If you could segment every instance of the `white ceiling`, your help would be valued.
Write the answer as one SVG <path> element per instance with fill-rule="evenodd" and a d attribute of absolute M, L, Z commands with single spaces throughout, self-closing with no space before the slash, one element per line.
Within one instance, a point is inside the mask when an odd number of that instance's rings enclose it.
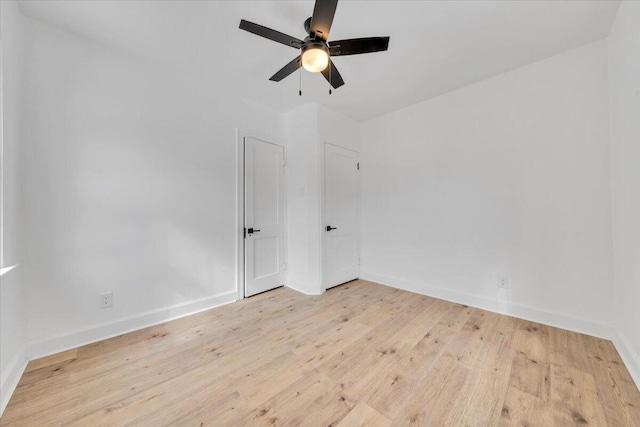
<path fill-rule="evenodd" d="M 606 37 L 619 7 L 619 1 L 528 1 L 340 1 L 329 40 L 370 36 L 391 36 L 388 52 L 338 58 L 334 60 L 347 84 L 329 96 L 327 83 L 320 74 L 303 73 L 303 97 L 298 96 L 298 73 L 279 83 L 268 81 L 269 77 L 298 54 L 296 50 L 239 30 L 238 25 L 241 18 L 253 21 L 299 38 L 304 38 L 303 22 L 313 11 L 313 1 L 73 1 L 21 1 L 21 9 L 28 16 L 51 23 L 114 48 L 122 49 L 157 60 L 169 61 L 202 81 L 203 86 L 233 88 L 238 95 L 286 112 L 303 103 L 316 102 L 359 120 L 367 120 L 501 73 Z"/>

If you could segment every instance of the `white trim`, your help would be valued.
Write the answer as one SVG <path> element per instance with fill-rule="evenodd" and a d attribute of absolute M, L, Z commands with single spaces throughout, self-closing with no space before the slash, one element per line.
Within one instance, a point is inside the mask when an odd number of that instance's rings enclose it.
<path fill-rule="evenodd" d="M 0 382 L 0 416 L 2 415 L 24 372 L 28 363 L 28 359 L 24 348 L 13 360 L 3 374 L 4 374 Z"/>
<path fill-rule="evenodd" d="M 324 289 L 320 292 L 314 292 L 310 293 L 302 289 L 307 289 L 311 288 L 311 286 L 307 286 L 296 283 L 289 283 L 284 286 L 286 287 L 293 290 L 309 296 L 317 296 L 321 295 L 325 292 Z"/>
<path fill-rule="evenodd" d="M 318 140 L 318 150 L 319 178 L 318 185 L 319 219 L 318 230 L 320 230 L 319 267 L 320 265 L 319 273 L 320 275 L 319 280 L 321 292 L 326 292 L 327 286 L 325 282 L 327 265 L 326 267 L 326 256 L 325 252 L 326 248 L 326 233 L 325 228 L 327 224 L 326 217 L 326 209 L 325 180 L 326 176 L 325 169 L 325 145 L 328 143 L 319 137 Z"/>
<path fill-rule="evenodd" d="M 236 260 L 236 287 L 237 297 L 239 300 L 244 298 L 244 140 L 247 132 L 237 129 L 236 132 L 236 162 L 237 166 L 236 187 Z"/>
<path fill-rule="evenodd" d="M 225 292 L 207 297 L 137 314 L 113 321 L 92 326 L 70 333 L 60 335 L 28 344 L 27 357 L 32 360 L 47 356 L 131 332 L 194 314 L 236 301 L 237 294 L 235 290 Z"/>
<path fill-rule="evenodd" d="M 20 266 L 20 264 L 15 264 L 7 267 L 1 268 L 0 269 L 0 277 L 6 274 L 12 270 Z"/>
<path fill-rule="evenodd" d="M 619 354 L 636 385 L 636 386 L 640 391 L 640 355 L 625 335 L 618 331 L 617 331 L 613 339 L 613 342 Z"/>
<path fill-rule="evenodd" d="M 244 281 L 245 283 L 244 270 L 244 190 L 245 185 L 244 180 L 245 168 L 244 164 L 245 150 L 245 138 L 250 138 L 259 140 L 266 143 L 278 146 L 283 148 L 284 156 L 284 164 L 286 164 L 287 148 L 285 144 L 279 144 L 272 142 L 281 140 L 284 142 L 286 138 L 278 138 L 260 131 L 250 130 L 240 128 L 236 128 L 236 228 L 237 232 L 236 247 L 236 291 L 238 300 L 245 298 Z M 288 174 L 286 170 L 283 175 L 284 181 L 284 205 L 283 220 L 285 225 L 284 236 L 285 241 L 284 250 L 284 262 L 288 265 L 288 212 L 287 208 L 288 204 Z M 285 271 L 285 284 L 287 282 L 289 267 Z"/>
<path fill-rule="evenodd" d="M 363 271 L 360 278 L 396 288 L 474 307 L 539 323 L 610 340 L 614 335 L 613 326 L 546 310 L 491 298 L 440 288 L 383 275 Z"/>
<path fill-rule="evenodd" d="M 328 289 L 326 279 L 327 275 L 326 250 L 326 236 L 325 227 L 327 226 L 326 215 L 326 172 L 325 168 L 326 164 L 326 146 L 329 145 L 337 148 L 355 153 L 359 164 L 360 153 L 350 148 L 328 142 L 322 139 L 319 139 L 320 146 L 319 150 L 320 166 L 320 178 L 319 182 L 320 204 L 320 222 L 321 238 L 320 263 L 321 267 L 320 272 L 321 274 L 320 281 L 323 292 Z M 361 181 L 359 173 L 357 179 L 356 206 L 356 229 L 358 259 L 360 258 L 360 207 Z M 358 273 L 360 273 L 360 263 L 358 260 Z"/>
<path fill-rule="evenodd" d="M 4 174 L 5 170 L 4 159 L 4 133 L 5 135 L 4 126 L 4 74 L 2 71 L 4 68 L 3 64 L 4 52 L 2 39 L 0 39 L 0 267 L 4 266 L 4 204 L 4 187 L 6 180 Z M 0 276 L 5 273 L 3 271 Z M 0 409 L 0 415 L 2 412 Z"/>

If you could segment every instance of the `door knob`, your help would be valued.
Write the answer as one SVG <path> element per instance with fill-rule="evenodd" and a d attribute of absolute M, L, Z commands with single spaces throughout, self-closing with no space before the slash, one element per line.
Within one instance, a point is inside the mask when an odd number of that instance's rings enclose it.
<path fill-rule="evenodd" d="M 336 227 L 326 226 L 326 231 L 329 231 L 337 229 Z"/>
<path fill-rule="evenodd" d="M 247 232 L 248 234 L 252 234 L 256 232 L 260 232 L 262 230 L 252 228 L 248 228 Z"/>

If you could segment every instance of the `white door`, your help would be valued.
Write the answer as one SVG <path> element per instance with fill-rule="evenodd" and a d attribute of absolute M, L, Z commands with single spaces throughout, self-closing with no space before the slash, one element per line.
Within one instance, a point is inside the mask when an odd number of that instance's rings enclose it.
<path fill-rule="evenodd" d="M 284 219 L 284 148 L 252 138 L 246 137 L 245 144 L 245 296 L 251 296 L 284 285 L 285 280 L 284 265 L 285 224 Z"/>
<path fill-rule="evenodd" d="M 324 255 L 325 263 L 324 275 L 325 289 L 341 284 L 359 277 L 358 212 L 358 153 L 353 151 L 325 143 L 325 251 Z"/>

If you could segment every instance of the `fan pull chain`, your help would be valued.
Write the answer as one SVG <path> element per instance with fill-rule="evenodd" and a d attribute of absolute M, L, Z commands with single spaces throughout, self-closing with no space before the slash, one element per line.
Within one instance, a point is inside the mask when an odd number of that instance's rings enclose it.
<path fill-rule="evenodd" d="M 302 71 L 302 67 L 299 67 L 299 96 L 302 96 L 301 81 Z"/>
<path fill-rule="evenodd" d="M 332 63 L 330 59 L 329 61 L 329 82 L 330 86 L 329 91 L 330 96 L 332 93 L 331 74 L 331 67 Z"/>

